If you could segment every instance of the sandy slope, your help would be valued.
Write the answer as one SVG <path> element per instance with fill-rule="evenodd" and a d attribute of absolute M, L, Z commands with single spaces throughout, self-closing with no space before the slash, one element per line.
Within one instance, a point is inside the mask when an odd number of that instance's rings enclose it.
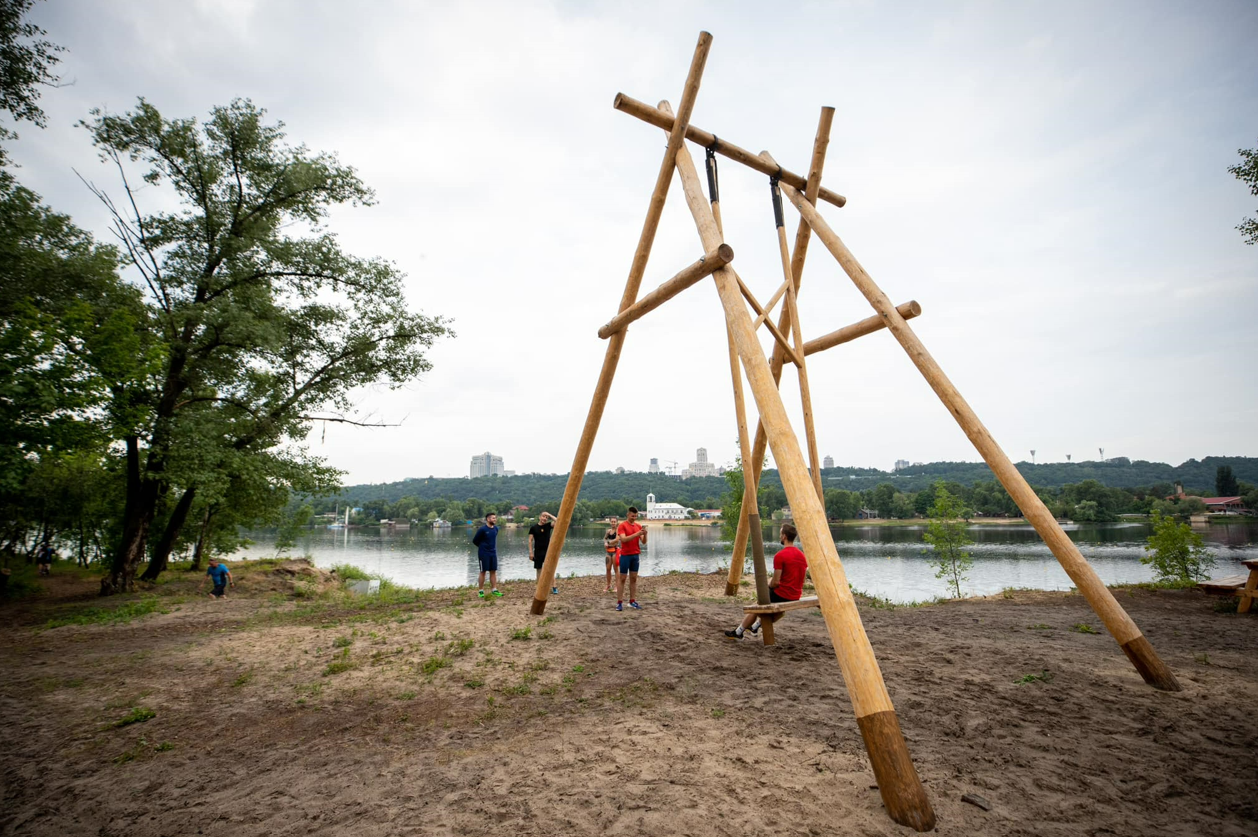
<path fill-rule="evenodd" d="M 712 575 L 643 579 L 645 611 L 617 613 L 594 579 L 567 581 L 543 620 L 528 615 L 531 585 L 508 586 L 505 599 L 484 605 L 464 591 L 446 591 L 395 612 L 353 611 L 276 594 L 284 587 L 255 579 L 227 603 L 190 598 L 173 612 L 120 625 L 40 629 L 49 605 L 8 609 L 12 627 L 0 638 L 2 790 L 0 833 L 31 835 L 325 835 L 909 834 L 886 818 L 822 621 L 816 611 L 786 618 L 776 648 L 722 637 L 737 613 Z M 1145 687 L 1109 636 L 1076 632 L 1073 625 L 1101 626 L 1079 596 L 1035 593 L 914 608 L 861 608 L 914 758 L 938 814 L 938 833 L 954 835 L 1252 835 L 1258 832 L 1258 618 L 1218 613 L 1196 592 L 1119 593 L 1119 597 L 1186 687 L 1178 694 Z M 133 705 L 157 711 L 152 721 L 111 728 Z M 960 801 L 969 792 L 990 800 L 989 813 Z M 324 675 L 330 661 L 352 668 Z M 1049 681 L 1017 682 L 1047 671 Z"/>

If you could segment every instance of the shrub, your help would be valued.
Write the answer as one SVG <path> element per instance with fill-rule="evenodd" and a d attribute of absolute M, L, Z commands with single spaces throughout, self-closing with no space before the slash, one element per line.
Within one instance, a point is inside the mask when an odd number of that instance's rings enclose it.
<path fill-rule="evenodd" d="M 1208 578 L 1210 569 L 1215 565 L 1214 555 L 1204 546 L 1203 538 L 1191 529 L 1189 524 L 1178 522 L 1155 511 L 1153 515 L 1154 533 L 1149 536 L 1145 547 L 1146 555 L 1141 558 L 1141 562 L 1152 566 L 1156 577 L 1161 581 L 1192 581 Z"/>

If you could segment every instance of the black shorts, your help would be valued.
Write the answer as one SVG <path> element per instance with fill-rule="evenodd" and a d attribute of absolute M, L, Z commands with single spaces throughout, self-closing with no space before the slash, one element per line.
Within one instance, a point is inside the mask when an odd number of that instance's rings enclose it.
<path fill-rule="evenodd" d="M 221 597 L 225 596 L 226 590 L 226 582 L 221 584 L 217 583 L 213 586 L 212 595 L 216 597 Z"/>
<path fill-rule="evenodd" d="M 533 564 L 535 569 L 539 570 L 543 567 L 545 560 L 545 555 L 537 556 L 533 559 Z"/>
<path fill-rule="evenodd" d="M 779 595 L 775 589 L 770 589 L 770 603 L 784 603 L 793 601 L 797 601 L 794 599 L 788 599 Z"/>

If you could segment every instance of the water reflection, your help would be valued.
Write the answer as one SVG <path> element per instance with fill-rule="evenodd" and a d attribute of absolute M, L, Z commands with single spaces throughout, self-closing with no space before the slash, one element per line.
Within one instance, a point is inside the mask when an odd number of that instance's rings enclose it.
<path fill-rule="evenodd" d="M 438 588 L 475 584 L 478 566 L 469 528 L 384 530 L 374 528 L 309 531 L 292 554 L 309 554 L 320 567 L 348 563 L 408 586 Z M 927 599 L 947 594 L 944 583 L 934 577 L 922 539 L 925 526 L 846 526 L 831 529 L 850 583 L 858 590 L 902 602 Z M 1031 526 L 981 524 L 970 527 L 974 566 L 962 588 L 966 595 L 987 595 L 1011 586 L 1064 591 L 1073 585 Z M 1139 562 L 1151 527 L 1144 522 L 1068 525 L 1067 532 L 1106 584 L 1152 580 L 1151 570 Z M 720 540 L 719 527 L 654 527 L 642 561 L 642 576 L 662 575 L 670 571 L 709 572 L 728 566 L 730 544 Z M 1240 560 L 1258 558 L 1258 522 L 1206 526 L 1198 529 L 1217 556 L 1216 576 L 1240 573 Z M 559 569 L 560 588 L 564 577 L 604 574 L 603 528 L 583 528 L 570 530 Z M 498 537 L 501 578 L 510 580 L 534 578 L 534 570 L 527 554 L 527 532 L 523 529 L 504 529 Z M 268 557 L 274 555 L 274 533 L 251 533 L 255 543 L 236 557 Z M 778 548 L 772 527 L 764 528 L 766 554 L 772 555 Z"/>

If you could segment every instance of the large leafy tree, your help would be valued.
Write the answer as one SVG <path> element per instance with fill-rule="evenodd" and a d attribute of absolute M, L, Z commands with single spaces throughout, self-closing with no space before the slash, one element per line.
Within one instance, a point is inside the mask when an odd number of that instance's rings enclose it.
<path fill-rule="evenodd" d="M 86 124 L 104 160 L 117 167 L 123 196 L 116 201 L 103 189 L 94 190 L 114 215 L 113 229 L 136 283 L 146 291 L 146 304 L 163 351 L 163 367 L 142 393 L 128 392 L 129 400 L 145 405 L 144 415 L 120 434 L 127 453 L 127 490 L 122 537 L 102 593 L 129 589 L 146 551 L 159 507 L 173 490 L 181 493 L 171 518 L 177 532 L 193 506 L 197 494 L 223 456 L 300 442 L 319 413 L 331 410 L 336 421 L 353 412 L 352 392 L 367 384 L 398 386 L 431 368 L 423 350 L 448 331 L 444 320 L 406 310 L 400 272 L 386 260 L 348 255 L 323 225 L 333 206 L 373 204 L 373 192 L 333 155 L 286 144 L 282 123 L 267 123 L 265 112 L 246 99 L 213 109 L 204 125 L 193 119 L 167 119 L 142 98 L 135 110 L 120 115 L 97 111 Z M 180 202 L 174 211 L 143 212 L 132 180 L 137 167 L 145 184 L 171 188 Z M 188 451 L 195 448 L 200 466 L 187 467 Z"/>

